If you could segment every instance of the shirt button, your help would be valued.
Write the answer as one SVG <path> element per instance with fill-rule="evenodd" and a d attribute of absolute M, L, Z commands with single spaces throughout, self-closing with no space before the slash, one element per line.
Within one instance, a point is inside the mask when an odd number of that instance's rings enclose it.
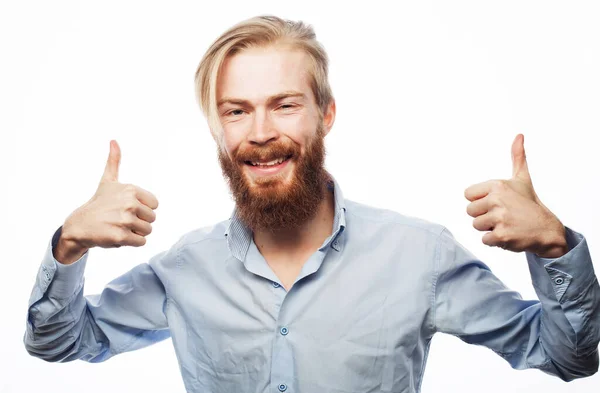
<path fill-rule="evenodd" d="M 561 277 L 556 277 L 554 280 L 555 284 L 560 285 L 564 283 L 564 279 Z"/>
<path fill-rule="evenodd" d="M 287 385 L 285 384 L 281 384 L 278 386 L 278 390 L 281 392 L 285 392 L 287 389 Z"/>
<path fill-rule="evenodd" d="M 284 336 L 288 334 L 289 332 L 288 328 L 286 327 L 282 327 L 280 330 L 281 335 L 285 335 Z"/>
<path fill-rule="evenodd" d="M 273 287 L 278 288 L 280 287 L 280 284 L 276 282 L 272 282 Z"/>

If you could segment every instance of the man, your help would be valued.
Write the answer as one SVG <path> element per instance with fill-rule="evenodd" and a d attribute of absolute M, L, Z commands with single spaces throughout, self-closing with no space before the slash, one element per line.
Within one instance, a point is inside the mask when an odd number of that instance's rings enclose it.
<path fill-rule="evenodd" d="M 486 232 L 482 242 L 516 252 L 524 251 L 540 301 L 525 301 L 516 293 L 507 289 L 483 263 L 461 246 L 443 226 L 345 200 L 339 184 L 324 169 L 324 139 L 334 124 L 336 107 L 327 79 L 327 57 L 310 27 L 270 16 L 246 20 L 223 34 L 207 51 L 195 74 L 199 100 L 217 145 L 220 163 L 237 205 L 230 219 L 183 235 L 176 244 L 108 284 L 100 295 L 83 297 L 83 275 L 90 247 L 144 246 L 158 203 L 152 194 L 136 186 L 117 183 L 121 149 L 112 141 L 106 168 L 95 195 L 68 217 L 51 240 L 32 293 L 24 341 L 28 352 L 48 361 L 103 361 L 117 354 L 138 349 L 171 336 L 187 392 L 419 392 L 431 339 L 436 332 L 452 333 L 468 343 L 486 345 L 517 369 L 536 368 L 567 381 L 594 374 L 598 368 L 598 343 L 600 339 L 600 291 L 584 236 L 563 225 L 540 201 L 533 188 L 526 163 L 522 134 L 513 142 L 513 178 L 476 184 L 465 191 L 475 228 Z"/>

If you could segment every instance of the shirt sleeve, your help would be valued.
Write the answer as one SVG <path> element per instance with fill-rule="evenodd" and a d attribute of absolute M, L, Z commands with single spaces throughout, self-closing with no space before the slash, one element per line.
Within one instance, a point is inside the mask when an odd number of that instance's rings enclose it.
<path fill-rule="evenodd" d="M 142 263 L 109 283 L 99 295 L 83 296 L 84 272 L 88 257 L 89 251 L 73 264 L 65 265 L 57 261 L 53 255 L 53 249 L 59 240 L 62 226 L 55 233 L 46 250 L 30 297 L 25 332 L 23 340 L 27 351 L 32 355 L 51 362 L 63 362 L 81 359 L 90 362 L 101 362 L 119 353 L 136 350 L 170 337 L 165 310 L 167 299 L 164 286 L 151 267 L 152 262 L 171 257 L 172 252 L 164 251 L 154 256 L 149 263 Z"/>
<path fill-rule="evenodd" d="M 435 280 L 433 305 L 435 330 L 454 335 L 468 343 L 486 346 L 505 359 L 515 369 L 536 368 L 567 381 L 592 375 L 599 369 L 598 344 L 600 340 L 600 289 L 593 267 L 586 239 L 580 234 L 566 227 L 569 252 L 560 258 L 552 259 L 541 258 L 531 253 L 525 253 L 533 284 L 539 300 L 523 300 L 520 294 L 507 288 L 491 271 L 487 266 L 456 241 L 446 228 L 439 237 L 437 257 L 438 263 Z"/>

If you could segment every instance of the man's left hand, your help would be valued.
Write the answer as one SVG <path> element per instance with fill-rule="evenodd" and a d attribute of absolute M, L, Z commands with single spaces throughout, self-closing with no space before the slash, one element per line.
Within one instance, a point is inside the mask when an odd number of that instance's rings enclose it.
<path fill-rule="evenodd" d="M 465 191 L 465 197 L 471 202 L 467 207 L 467 213 L 474 218 L 473 225 L 478 231 L 489 231 L 482 237 L 482 242 L 489 246 L 495 246 L 515 252 L 529 251 L 545 258 L 557 258 L 569 252 L 566 239 L 565 228 L 558 218 L 540 201 L 534 190 L 528 169 L 524 147 L 524 138 L 523 134 L 518 134 L 512 145 L 512 154 L 513 174 L 510 180 L 491 180 L 468 187 Z"/>

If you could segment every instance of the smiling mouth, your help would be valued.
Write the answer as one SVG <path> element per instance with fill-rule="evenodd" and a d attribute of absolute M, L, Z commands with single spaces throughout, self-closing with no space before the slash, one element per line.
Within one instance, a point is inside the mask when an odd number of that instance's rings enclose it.
<path fill-rule="evenodd" d="M 245 161 L 244 160 L 245 164 L 252 166 L 261 168 L 265 168 L 274 167 L 283 163 L 288 160 L 293 156 L 289 155 L 287 156 L 281 157 L 268 161 Z"/>

